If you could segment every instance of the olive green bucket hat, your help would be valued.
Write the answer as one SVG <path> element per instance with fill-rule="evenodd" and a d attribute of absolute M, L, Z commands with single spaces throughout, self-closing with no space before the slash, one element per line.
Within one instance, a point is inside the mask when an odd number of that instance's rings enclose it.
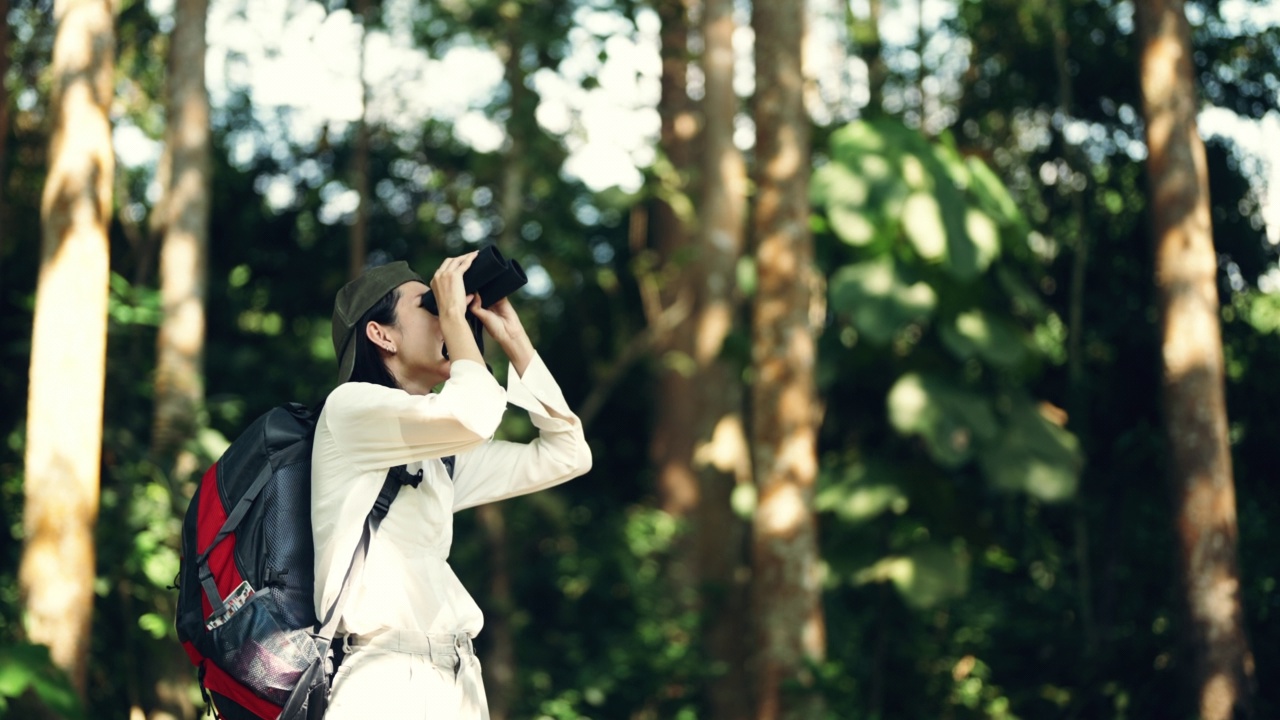
<path fill-rule="evenodd" d="M 338 383 L 343 383 L 349 380 L 353 371 L 355 355 L 355 326 L 363 315 L 388 293 L 403 284 L 412 281 L 425 282 L 405 261 L 398 261 L 369 269 L 347 284 L 337 293 L 332 320 L 332 338 L 336 355 L 339 361 Z"/>

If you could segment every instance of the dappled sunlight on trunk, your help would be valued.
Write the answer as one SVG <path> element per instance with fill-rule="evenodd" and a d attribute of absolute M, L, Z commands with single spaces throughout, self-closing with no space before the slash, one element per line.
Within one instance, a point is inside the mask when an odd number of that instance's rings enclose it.
<path fill-rule="evenodd" d="M 1181 0 L 1142 0 L 1137 6 L 1142 54 L 1141 83 L 1148 142 L 1147 170 L 1152 194 L 1151 212 L 1156 245 L 1155 279 L 1162 316 L 1163 405 L 1175 502 L 1183 601 L 1188 616 L 1186 644 L 1203 720 L 1224 720 L 1251 715 L 1253 703 L 1252 659 L 1243 625 L 1237 554 L 1236 505 L 1225 399 L 1222 338 L 1217 287 L 1218 258 L 1213 245 L 1205 148 L 1196 129 L 1197 98 L 1186 9 Z"/>
<path fill-rule="evenodd" d="M 110 217 L 114 165 L 108 116 L 114 51 L 111 5 L 104 0 L 61 0 L 54 5 L 57 28 L 52 69 L 54 125 L 50 146 L 50 166 L 42 202 L 43 238 L 32 341 L 25 472 L 24 552 L 19 575 L 28 635 L 32 641 L 49 645 L 55 663 L 68 671 L 78 692 L 85 693 L 95 570 L 94 530 L 98 509 L 106 338 L 108 259 L 107 223 Z"/>

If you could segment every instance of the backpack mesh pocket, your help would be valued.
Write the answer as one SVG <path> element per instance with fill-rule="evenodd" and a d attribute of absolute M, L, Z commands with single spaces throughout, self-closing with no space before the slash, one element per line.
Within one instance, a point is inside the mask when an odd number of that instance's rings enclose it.
<path fill-rule="evenodd" d="M 271 612 L 270 594 L 259 592 L 252 597 L 222 625 L 209 633 L 213 653 L 209 657 L 224 670 L 262 698 L 282 706 L 305 671 L 319 656 L 314 640 L 306 630 L 283 631 Z"/>

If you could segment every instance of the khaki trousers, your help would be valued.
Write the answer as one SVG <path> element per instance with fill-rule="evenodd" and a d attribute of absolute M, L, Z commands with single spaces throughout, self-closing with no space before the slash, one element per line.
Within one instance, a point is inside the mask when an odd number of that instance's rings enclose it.
<path fill-rule="evenodd" d="M 490 720 L 479 661 L 467 635 L 428 635 L 414 632 L 390 631 L 366 638 L 352 636 L 347 639 L 348 652 L 334 679 L 326 720 L 365 720 L 372 718 L 391 720 Z"/>

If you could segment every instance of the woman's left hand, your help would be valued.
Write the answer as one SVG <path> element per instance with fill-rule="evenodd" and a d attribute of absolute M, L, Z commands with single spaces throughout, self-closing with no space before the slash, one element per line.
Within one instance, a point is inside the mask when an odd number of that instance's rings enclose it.
<path fill-rule="evenodd" d="M 480 321 L 488 333 L 499 345 L 516 366 L 518 372 L 522 373 L 533 353 L 533 349 L 518 315 L 507 298 L 504 298 L 487 309 L 481 307 L 482 298 L 478 295 L 472 299 L 469 309 Z"/>

